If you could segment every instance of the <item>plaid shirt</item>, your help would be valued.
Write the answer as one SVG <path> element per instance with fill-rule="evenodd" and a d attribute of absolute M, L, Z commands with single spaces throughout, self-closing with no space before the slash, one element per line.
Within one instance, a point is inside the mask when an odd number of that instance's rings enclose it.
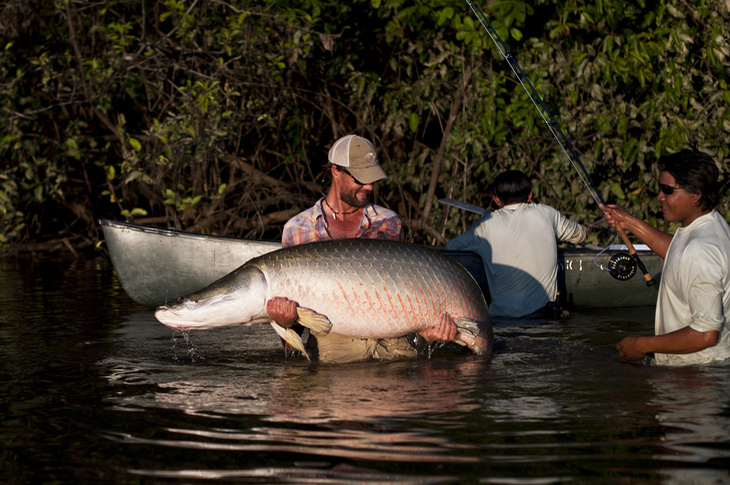
<path fill-rule="evenodd" d="M 313 206 L 290 219 L 285 225 L 282 238 L 283 248 L 311 242 L 329 240 L 334 239 L 329 235 L 322 205 L 324 198 L 320 198 Z M 380 206 L 370 203 L 364 208 L 363 217 L 357 232 L 355 238 L 385 239 L 403 241 L 402 221 L 395 212 Z"/>

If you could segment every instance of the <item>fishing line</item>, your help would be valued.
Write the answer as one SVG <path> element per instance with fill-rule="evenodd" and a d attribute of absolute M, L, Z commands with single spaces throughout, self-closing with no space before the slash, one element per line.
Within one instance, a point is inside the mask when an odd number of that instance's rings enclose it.
<path fill-rule="evenodd" d="M 596 203 L 606 205 L 604 200 L 572 145 L 524 72 L 499 35 L 480 8 L 472 0 L 465 0 L 492 41 L 499 52 L 508 64 L 528 96 L 570 163 L 576 171 L 581 180 Z M 616 229 L 627 247 L 632 258 L 644 274 L 647 286 L 652 286 L 655 282 L 644 266 L 630 241 L 621 227 L 617 224 Z"/>
<path fill-rule="evenodd" d="M 173 219 L 173 229 L 176 229 L 178 222 L 182 228 L 182 222 L 179 218 L 178 205 L 180 188 L 182 176 L 182 170 L 188 136 L 187 130 L 183 130 L 182 144 L 180 154 L 177 171 L 177 183 L 175 183 L 175 193 Z M 195 19 L 195 24 L 193 38 L 193 47 L 188 78 L 188 96 L 192 98 L 192 76 L 194 63 L 197 50 L 198 33 L 203 0 L 198 3 L 198 10 Z M 169 285 L 170 277 L 168 277 L 165 292 L 165 305 L 168 301 L 169 293 Z M 181 61 L 183 53 L 181 48 L 179 59 Z M 168 275 L 171 273 L 168 270 Z"/>
<path fill-rule="evenodd" d="M 543 101 L 515 58 L 509 51 L 499 35 L 478 6 L 473 2 L 466 0 L 468 4 L 500 53 L 510 67 L 528 96 L 565 155 L 578 174 L 583 183 L 596 203 L 606 204 L 601 195 L 567 137 L 562 131 Z M 565 148 L 572 152 L 572 157 Z M 536 102 L 536 98 L 540 105 Z"/>

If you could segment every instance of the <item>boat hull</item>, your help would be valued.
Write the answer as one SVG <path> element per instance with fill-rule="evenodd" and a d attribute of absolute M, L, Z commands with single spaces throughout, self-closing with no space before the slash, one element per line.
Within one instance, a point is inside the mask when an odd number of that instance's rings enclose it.
<path fill-rule="evenodd" d="M 253 258 L 280 248 L 279 242 L 195 234 L 123 222 L 100 220 L 109 254 L 122 288 L 132 300 L 142 305 L 156 307 L 203 288 Z M 610 259 L 621 250 L 609 250 L 599 254 L 599 250 L 576 247 L 559 249 L 558 259 L 559 267 L 558 281 L 561 300 L 571 308 L 590 308 L 655 305 L 658 286 L 648 287 L 640 273 L 627 281 L 616 280 L 598 266 L 608 267 Z M 481 258 L 471 251 L 455 251 L 437 248 L 463 265 L 474 277 L 489 301 L 489 293 Z M 652 251 L 639 251 L 639 256 L 647 269 L 658 282 L 664 262 Z"/>

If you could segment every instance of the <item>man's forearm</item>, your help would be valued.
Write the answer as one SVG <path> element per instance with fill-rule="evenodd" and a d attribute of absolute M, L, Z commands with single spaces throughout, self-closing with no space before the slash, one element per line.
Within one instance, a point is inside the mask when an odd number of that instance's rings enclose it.
<path fill-rule="evenodd" d="M 650 353 L 683 354 L 696 352 L 712 346 L 716 345 L 719 337 L 719 331 L 700 332 L 688 327 L 681 329 L 667 334 L 655 336 L 640 337 L 637 342 L 637 347 L 643 354 Z"/>
<path fill-rule="evenodd" d="M 672 239 L 672 235 L 659 230 L 646 222 L 638 218 L 631 216 L 621 225 L 637 237 L 653 251 L 663 259 L 665 258 L 670 243 Z"/>

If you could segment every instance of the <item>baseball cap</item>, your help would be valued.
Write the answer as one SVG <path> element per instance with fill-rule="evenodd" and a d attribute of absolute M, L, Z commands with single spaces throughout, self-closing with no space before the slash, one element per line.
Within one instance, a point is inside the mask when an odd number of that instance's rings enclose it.
<path fill-rule="evenodd" d="M 387 175 L 379 164 L 374 145 L 367 139 L 354 135 L 347 135 L 337 140 L 329 151 L 328 158 L 330 163 L 342 167 L 346 168 L 357 181 L 364 184 L 370 184 L 382 179 L 386 179 Z"/>

